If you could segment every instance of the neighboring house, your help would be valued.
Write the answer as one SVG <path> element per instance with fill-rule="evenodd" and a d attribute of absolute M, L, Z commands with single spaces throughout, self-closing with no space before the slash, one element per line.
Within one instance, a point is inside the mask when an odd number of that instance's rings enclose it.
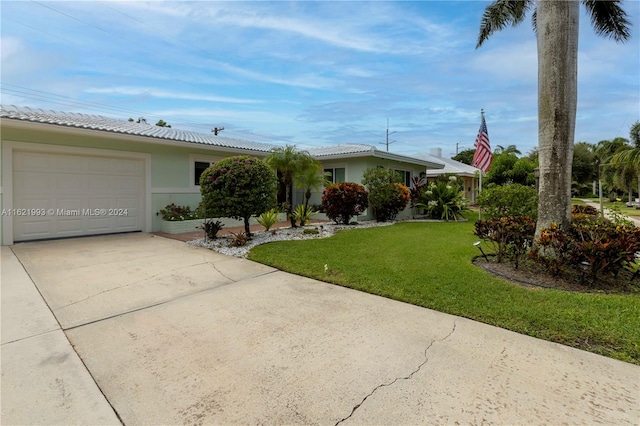
<path fill-rule="evenodd" d="M 447 158 L 442 157 L 442 149 L 431 149 L 430 154 L 424 153 L 418 153 L 413 156 L 428 161 L 437 161 L 445 164 L 443 169 L 427 169 L 426 176 L 427 180 L 430 181 L 443 174 L 454 174 L 463 179 L 464 189 L 464 197 L 474 204 L 478 192 L 479 180 L 479 169 L 469 165 Z"/>
<path fill-rule="evenodd" d="M 10 106 L 0 106 L 1 156 L 1 236 L 3 245 L 21 241 L 135 231 L 159 231 L 161 220 L 157 212 L 171 202 L 196 207 L 200 201 L 199 175 L 212 163 L 233 155 L 245 154 L 265 158 L 273 145 L 114 119 L 93 115 L 57 112 Z M 412 176 L 422 171 L 444 166 L 439 160 L 423 160 L 381 152 L 372 147 L 357 145 L 345 145 L 315 149 L 310 151 L 333 176 L 334 181 L 347 180 L 360 182 L 364 168 L 381 166 L 405 171 L 405 176 Z M 301 191 L 297 191 L 295 202 L 302 202 Z"/>

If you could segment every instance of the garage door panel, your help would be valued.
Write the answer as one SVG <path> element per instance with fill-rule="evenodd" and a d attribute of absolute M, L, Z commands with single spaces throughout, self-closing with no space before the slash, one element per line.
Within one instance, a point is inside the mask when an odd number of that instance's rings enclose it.
<path fill-rule="evenodd" d="M 116 227 L 113 219 L 109 217 L 94 217 L 88 219 L 87 222 L 88 231 L 95 233 L 103 233 L 108 232 L 112 230 L 111 232 L 117 232 L 118 230 Z"/>
<path fill-rule="evenodd" d="M 71 217 L 66 217 L 58 219 L 55 223 L 56 228 L 53 232 L 63 233 L 63 236 L 74 235 L 82 235 L 83 231 L 83 222 L 80 216 L 73 216 Z"/>
<path fill-rule="evenodd" d="M 42 174 L 41 179 L 51 179 L 55 184 L 55 188 L 52 189 L 59 193 L 68 193 L 66 194 L 84 193 L 88 192 L 89 188 L 87 181 L 81 177 L 82 175 L 67 173 L 58 173 L 50 172 L 46 174 Z"/>
<path fill-rule="evenodd" d="M 40 234 L 45 235 L 51 232 L 51 226 L 50 222 L 44 219 L 40 220 L 33 220 L 26 223 L 20 218 L 23 223 L 24 232 L 35 235 Z"/>
<path fill-rule="evenodd" d="M 14 240 L 17 241 L 143 230 L 145 169 L 144 160 L 91 156 L 83 156 L 67 154 L 14 151 L 13 156 L 14 208 L 46 209 L 49 213 L 44 217 L 14 217 Z M 126 216 L 119 216 L 120 212 L 115 209 L 126 209 Z"/>
<path fill-rule="evenodd" d="M 87 181 L 88 191 L 92 193 L 112 193 L 116 191 L 116 186 L 114 181 L 117 177 L 105 175 L 91 175 L 87 177 Z"/>

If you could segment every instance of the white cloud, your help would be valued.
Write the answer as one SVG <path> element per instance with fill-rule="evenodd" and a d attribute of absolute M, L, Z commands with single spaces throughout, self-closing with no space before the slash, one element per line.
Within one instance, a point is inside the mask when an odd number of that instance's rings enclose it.
<path fill-rule="evenodd" d="M 121 95 L 141 96 L 145 96 L 157 98 L 189 100 L 196 101 L 218 102 L 242 104 L 251 104 L 262 103 L 262 101 L 253 99 L 233 98 L 209 95 L 203 95 L 181 92 L 174 92 L 151 88 L 139 87 L 115 87 L 91 88 L 84 89 L 86 93 Z"/>

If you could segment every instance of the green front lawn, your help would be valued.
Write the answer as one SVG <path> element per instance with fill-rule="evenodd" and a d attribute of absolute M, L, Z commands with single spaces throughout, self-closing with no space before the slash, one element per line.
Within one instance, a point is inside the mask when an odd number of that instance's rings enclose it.
<path fill-rule="evenodd" d="M 391 226 L 348 230 L 342 231 L 328 239 L 278 242 L 253 248 L 249 255 L 250 259 L 293 273 L 483 322 L 524 334 L 564 344 L 640 365 L 640 295 L 615 295 L 599 293 L 576 293 L 540 288 L 528 288 L 500 279 L 473 265 L 471 259 L 480 253 L 473 243 L 478 240 L 473 234 L 473 220 L 468 222 L 430 223 L 399 223 Z"/>

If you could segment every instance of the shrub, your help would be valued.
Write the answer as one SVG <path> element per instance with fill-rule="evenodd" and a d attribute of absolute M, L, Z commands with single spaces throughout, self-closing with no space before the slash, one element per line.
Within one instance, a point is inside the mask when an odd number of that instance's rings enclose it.
<path fill-rule="evenodd" d="M 467 203 L 460 185 L 455 176 L 451 176 L 447 182 L 441 181 L 430 184 L 423 192 L 420 198 L 420 202 L 416 204 L 417 207 L 425 209 L 428 215 L 433 218 L 447 220 L 456 220 L 467 207 Z"/>
<path fill-rule="evenodd" d="M 597 220 L 572 222 L 571 228 L 566 231 L 561 230 L 554 224 L 549 228 L 542 230 L 541 235 L 536 242 L 540 248 L 530 254 L 532 258 L 546 267 L 551 274 L 557 275 L 564 270 L 578 272 L 577 268 L 585 267 L 589 272 L 591 284 L 595 284 L 599 275 L 609 273 L 617 274 L 622 268 L 627 268 L 636 262 L 636 253 L 640 251 L 640 229 L 632 225 L 618 224 L 609 220 L 598 218 Z"/>
<path fill-rule="evenodd" d="M 213 165 L 202 173 L 200 180 L 202 199 L 201 206 L 207 217 L 230 217 L 236 219 L 243 219 L 247 236 L 251 236 L 249 224 L 249 218 L 253 215 L 259 215 L 274 207 L 276 199 L 276 177 L 272 170 L 261 160 L 247 156 L 237 156 L 224 159 Z"/>
<path fill-rule="evenodd" d="M 518 184 L 509 184 L 504 186 L 489 185 L 478 194 L 477 201 L 484 213 L 488 217 L 503 217 L 528 216 L 535 219 L 537 215 L 538 194 L 535 188 Z"/>
<path fill-rule="evenodd" d="M 164 208 L 159 211 L 160 215 L 161 215 L 163 220 L 170 221 L 180 221 L 198 219 L 200 218 L 198 212 L 191 210 L 190 206 L 181 206 L 171 203 Z"/>
<path fill-rule="evenodd" d="M 278 222 L 279 218 L 279 210 L 276 208 L 263 212 L 259 217 L 255 218 L 259 224 L 265 227 L 265 230 L 268 231 L 274 224 Z"/>
<path fill-rule="evenodd" d="M 322 199 L 322 204 L 323 210 L 329 219 L 333 220 L 337 223 L 349 224 L 351 217 L 359 215 L 367 209 L 368 205 L 368 195 L 364 187 L 356 183 L 347 182 L 328 185 L 323 192 Z"/>
<path fill-rule="evenodd" d="M 210 220 L 205 220 L 205 221 L 202 226 L 203 231 L 204 230 L 206 237 L 211 239 L 215 239 L 217 238 L 217 234 L 224 226 L 220 221 L 216 221 L 214 222 Z"/>
<path fill-rule="evenodd" d="M 571 212 L 572 215 L 577 214 L 581 214 L 586 215 L 595 216 L 599 215 L 599 210 L 592 206 L 588 205 L 574 204 L 576 205 L 572 205 Z"/>
<path fill-rule="evenodd" d="M 476 222 L 474 234 L 483 239 L 493 244 L 496 254 L 498 263 L 502 261 L 504 257 L 508 256 L 511 261 L 518 268 L 519 263 L 525 256 L 532 244 L 534 238 L 535 226 L 535 221 L 531 218 L 527 216 L 510 217 L 490 218 L 486 220 L 480 220 Z"/>
<path fill-rule="evenodd" d="M 382 222 L 395 219 L 396 215 L 406 207 L 409 201 L 410 197 L 409 189 L 404 185 L 400 183 L 401 178 L 400 174 L 392 170 L 381 168 L 371 168 L 364 171 L 362 183 L 367 187 L 369 196 L 369 203 L 373 209 L 374 214 L 378 222 Z"/>

